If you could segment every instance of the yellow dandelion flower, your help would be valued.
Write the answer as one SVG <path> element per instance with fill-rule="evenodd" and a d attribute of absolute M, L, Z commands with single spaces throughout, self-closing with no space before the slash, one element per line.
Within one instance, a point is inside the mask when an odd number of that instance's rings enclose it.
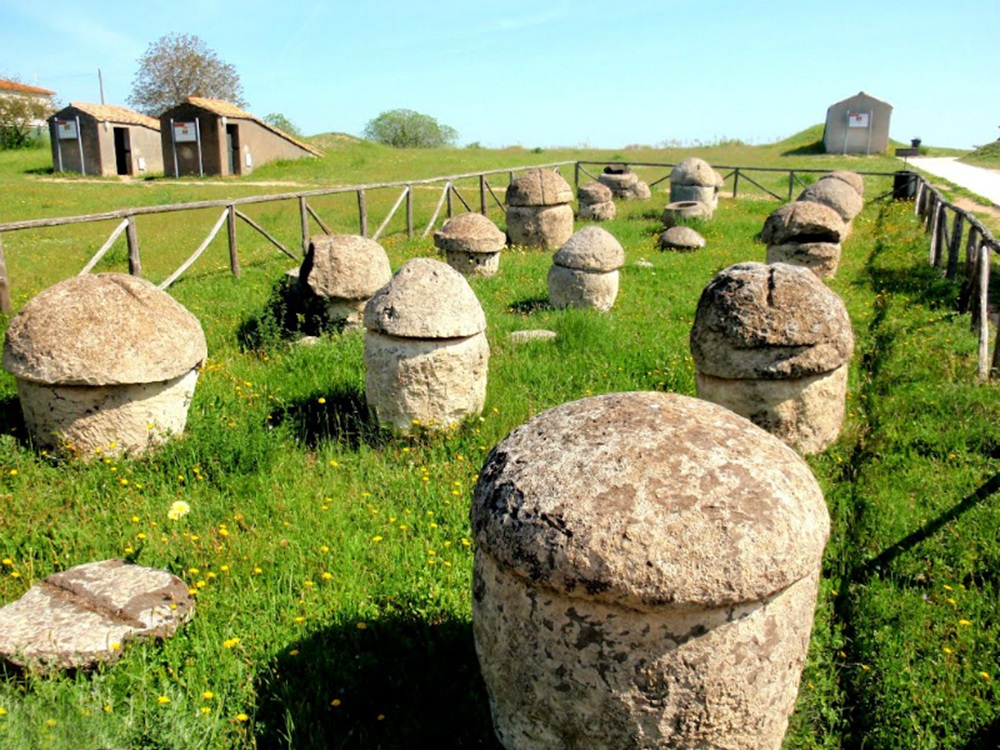
<path fill-rule="evenodd" d="M 944 648 L 943 646 L 943 652 L 947 655 L 953 654 L 953 650 L 949 647 L 945 646 Z"/>
<path fill-rule="evenodd" d="M 339 465 L 339 463 L 338 462 L 334 460 L 330 460 L 328 464 L 332 467 L 338 467 Z"/>
<path fill-rule="evenodd" d="M 972 625 L 971 621 L 964 619 L 962 619 L 958 621 L 959 625 L 966 626 L 970 626 Z"/>
<path fill-rule="evenodd" d="M 224 572 L 228 572 L 231 568 L 229 566 L 224 564 L 220 566 L 220 571 Z"/>
<path fill-rule="evenodd" d="M 13 559 L 9 558 L 3 558 L 2 563 L 2 565 L 7 566 L 9 567 L 14 565 Z"/>
<path fill-rule="evenodd" d="M 991 680 L 991 677 L 989 673 L 982 671 L 978 673 L 983 680 L 987 681 Z"/>
<path fill-rule="evenodd" d="M 947 591 L 953 591 L 953 589 L 952 587 L 948 585 L 944 585 L 943 588 Z"/>
<path fill-rule="evenodd" d="M 248 715 L 244 713 L 240 713 L 235 716 L 235 720 L 238 722 L 243 723 L 247 722 L 249 719 Z"/>
<path fill-rule="evenodd" d="M 224 640 L 223 643 L 224 648 L 230 649 L 234 647 L 239 644 L 241 639 L 238 637 L 234 637 L 229 639 Z"/>
<path fill-rule="evenodd" d="M 294 657 L 298 655 L 299 654 L 299 650 L 295 649 L 289 651 L 289 655 Z"/>
<path fill-rule="evenodd" d="M 327 572 L 323 572 L 321 575 L 322 579 L 327 581 L 332 579 L 333 577 L 331 573 Z"/>
<path fill-rule="evenodd" d="M 170 704 L 171 700 L 168 696 L 162 695 L 157 698 L 157 703 L 161 705 L 165 705 Z"/>
<path fill-rule="evenodd" d="M 320 547 L 320 552 L 325 554 L 329 552 L 329 547 L 325 545 L 324 545 Z"/>
<path fill-rule="evenodd" d="M 258 575 L 262 574 L 263 570 L 259 567 L 255 567 L 253 570 L 253 574 Z"/>
<path fill-rule="evenodd" d="M 301 623 L 305 621 L 306 618 L 303 616 L 297 616 L 292 620 L 297 623 Z"/>
<path fill-rule="evenodd" d="M 214 697 L 214 693 L 211 691 L 204 691 L 202 694 L 202 698 L 205 700 L 212 700 Z"/>
<path fill-rule="evenodd" d="M 331 706 L 338 707 L 342 704 L 340 699 L 335 699 L 331 701 Z"/>
<path fill-rule="evenodd" d="M 48 719 L 45 721 L 45 725 L 51 728 L 54 728 L 58 724 L 57 720 L 53 719 Z"/>
<path fill-rule="evenodd" d="M 381 536 L 374 536 L 372 539 L 373 542 L 381 542 L 383 539 L 383 537 Z"/>
<path fill-rule="evenodd" d="M 367 629 L 367 625 L 365 622 L 361 621 L 359 622 L 358 622 L 356 626 L 358 630 L 363 630 Z"/>
<path fill-rule="evenodd" d="M 203 715 L 207 715 L 211 713 L 211 708 L 206 706 L 204 706 L 199 709 L 201 714 Z"/>
<path fill-rule="evenodd" d="M 323 397 L 319 397 L 317 400 L 318 403 L 321 404 L 321 405 L 326 403 L 326 399 Z"/>

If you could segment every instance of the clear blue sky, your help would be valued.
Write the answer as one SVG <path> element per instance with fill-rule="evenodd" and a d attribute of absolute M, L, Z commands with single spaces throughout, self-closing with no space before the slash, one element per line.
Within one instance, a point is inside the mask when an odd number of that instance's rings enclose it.
<path fill-rule="evenodd" d="M 360 134 L 366 122 L 385 110 L 409 107 L 457 129 L 461 144 L 478 141 L 485 145 L 624 147 L 628 144 L 739 138 L 753 143 L 773 141 L 825 120 L 827 106 L 863 90 L 894 105 L 890 135 L 902 142 L 920 136 L 927 145 L 969 147 L 1000 138 L 1000 0 L 862 0 L 698 0 L 463 0 L 352 0 L 345 2 L 199 0 L 195 2 L 46 1 L 0 0 L 0 72 L 55 91 L 60 103 L 100 100 L 96 69 L 102 68 L 107 103 L 126 104 L 141 53 L 159 36 L 172 32 L 195 34 L 239 72 L 250 111 L 260 116 L 282 112 L 307 135 L 330 131 Z"/>

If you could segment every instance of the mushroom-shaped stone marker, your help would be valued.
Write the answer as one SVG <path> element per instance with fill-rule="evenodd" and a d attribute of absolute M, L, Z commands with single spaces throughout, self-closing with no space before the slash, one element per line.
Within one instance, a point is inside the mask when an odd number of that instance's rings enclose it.
<path fill-rule="evenodd" d="M 846 224 L 850 224 L 864 206 L 863 199 L 856 189 L 843 180 L 837 179 L 821 179 L 804 189 L 797 200 L 815 202 L 832 208 Z"/>
<path fill-rule="evenodd" d="M 428 258 L 415 258 L 403 265 L 386 285 L 375 294 L 365 308 L 364 323 L 366 330 L 364 350 L 366 396 L 369 408 L 380 425 L 405 434 L 418 425 L 433 429 L 442 429 L 482 410 L 485 401 L 489 354 L 484 313 L 473 291 L 464 277 L 447 264 Z"/>
<path fill-rule="evenodd" d="M 17 378 L 18 394 L 28 431 L 35 443 L 86 459 L 96 455 L 139 454 L 184 431 L 188 410 L 198 377 L 198 368 L 207 356 L 205 336 L 198 320 L 172 297 L 149 282 L 123 273 L 81 275 L 58 283 L 32 298 L 9 324 L 3 351 L 3 367 Z"/>
<path fill-rule="evenodd" d="M 553 263 L 547 277 L 550 304 L 554 307 L 595 308 L 603 312 L 611 309 L 617 296 L 619 285 L 619 270 L 625 263 L 625 254 L 621 245 L 611 233 L 598 226 L 589 225 L 576 232 L 553 256 Z"/>
<path fill-rule="evenodd" d="M 678 252 L 693 252 L 705 246 L 705 239 L 695 230 L 686 226 L 674 226 L 659 235 L 659 245 L 661 250 L 668 250 Z"/>
<path fill-rule="evenodd" d="M 616 215 L 616 209 L 611 189 L 599 182 L 591 181 L 580 185 L 578 190 L 579 212 L 579 218 L 600 221 L 614 219 Z"/>
<path fill-rule="evenodd" d="M 822 176 L 819 180 L 835 179 L 844 182 L 850 186 L 863 198 L 864 194 L 864 178 L 859 174 L 852 171 L 835 170 Z"/>
<path fill-rule="evenodd" d="M 821 491 L 805 462 L 789 448 L 748 421 L 717 405 L 676 394 L 635 392 L 602 395 L 558 406 L 519 426 L 490 452 L 480 473 L 470 513 L 474 537 L 473 632 L 498 737 L 506 748 L 714 748 L 774 750 L 780 747 L 806 657 L 829 518 Z"/>
<path fill-rule="evenodd" d="M 702 398 L 722 405 L 747 418 L 805 454 L 818 453 L 838 437 L 844 413 L 849 362 L 853 351 L 853 332 L 843 301 L 807 269 L 786 264 L 741 263 L 723 270 L 712 279 L 701 295 L 690 337 L 690 346 L 696 370 L 697 393 Z"/>
<path fill-rule="evenodd" d="M 847 233 L 847 226 L 833 209 L 818 202 L 798 201 L 785 204 L 774 211 L 765 222 L 760 239 L 767 244 L 767 263 L 786 263 L 808 268 L 821 278 L 830 278 L 835 275 L 841 254 L 841 242 Z"/>
<path fill-rule="evenodd" d="M 358 235 L 319 235 L 312 237 L 298 276 L 300 288 L 304 286 L 316 298 L 322 302 L 325 317 L 331 322 L 341 324 L 347 329 L 360 329 L 364 306 L 374 293 L 388 282 L 392 274 L 388 257 L 384 249 L 377 242 Z"/>
<path fill-rule="evenodd" d="M 511 245 L 549 249 L 559 248 L 573 233 L 572 188 L 561 176 L 549 170 L 532 169 L 514 179 L 508 188 L 505 199 L 507 206 L 507 231 Z"/>
<path fill-rule="evenodd" d="M 696 157 L 689 157 L 674 166 L 669 176 L 670 184 L 670 202 L 698 201 L 708 206 L 711 213 L 718 205 L 718 191 L 724 183 L 723 177 L 705 161 Z"/>
<path fill-rule="evenodd" d="M 645 200 L 651 197 L 651 192 L 647 183 L 639 179 L 637 174 L 633 172 L 627 164 L 607 165 L 598 177 L 598 181 L 610 189 L 614 198 L 625 200 Z"/>
<path fill-rule="evenodd" d="M 34 585 L 19 599 L 0 609 L 0 658 L 16 665 L 45 669 L 88 669 L 98 664 L 116 661 L 125 642 L 137 638 L 168 638 L 193 615 L 194 602 L 186 583 L 167 571 L 128 564 L 121 560 L 107 560 L 80 565 L 51 575 Z"/>
<path fill-rule="evenodd" d="M 445 254 L 447 264 L 467 277 L 486 277 L 495 275 L 499 268 L 500 254 L 506 243 L 506 237 L 489 218 L 477 213 L 467 212 L 453 217 L 434 233 L 434 245 Z"/>

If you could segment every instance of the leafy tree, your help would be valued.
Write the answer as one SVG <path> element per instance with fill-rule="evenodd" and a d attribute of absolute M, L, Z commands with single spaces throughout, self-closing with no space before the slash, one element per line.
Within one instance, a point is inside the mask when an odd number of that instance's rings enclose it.
<path fill-rule="evenodd" d="M 9 93 L 0 91 L 0 149 L 13 149 L 29 147 L 35 143 L 34 131 L 37 122 L 46 120 L 55 111 L 47 97 L 39 97 L 28 94 Z M 16 78 L 7 78 L 17 82 Z"/>
<path fill-rule="evenodd" d="M 157 116 L 167 109 L 182 102 L 189 96 L 199 96 L 225 100 L 242 107 L 247 106 L 242 97 L 242 85 L 234 66 L 224 62 L 197 35 L 172 33 L 161 37 L 151 44 L 139 59 L 139 69 L 133 81 L 129 102 L 133 107 L 151 116 Z"/>
<path fill-rule="evenodd" d="M 301 137 L 301 132 L 295 124 L 291 120 L 281 113 L 272 113 L 265 116 L 263 120 L 267 123 L 289 135 L 295 137 Z"/>
<path fill-rule="evenodd" d="M 458 137 L 457 131 L 450 127 L 439 123 L 433 117 L 406 109 L 394 109 L 383 113 L 368 122 L 363 131 L 364 138 L 395 147 L 431 148 L 454 145 Z"/>

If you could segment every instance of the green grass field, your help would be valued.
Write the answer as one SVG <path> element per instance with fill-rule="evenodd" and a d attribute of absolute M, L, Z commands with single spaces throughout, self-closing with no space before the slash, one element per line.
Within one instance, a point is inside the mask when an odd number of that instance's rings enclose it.
<path fill-rule="evenodd" d="M 202 320 L 210 346 L 184 436 L 149 458 L 67 463 L 35 450 L 26 441 L 12 377 L 0 375 L 0 603 L 12 601 L 47 574 L 91 560 L 122 556 L 181 575 L 197 595 L 196 617 L 170 641 L 127 644 L 118 663 L 87 674 L 8 673 L 0 682 L 0 748 L 336 748 L 497 747 L 472 644 L 470 494 L 485 452 L 526 419 L 551 406 L 603 392 L 662 389 L 694 396 L 694 374 L 687 341 L 699 293 L 715 272 L 737 261 L 765 259 L 754 236 L 778 202 L 765 199 L 722 200 L 715 219 L 701 227 L 709 244 L 697 254 L 669 254 L 655 248 L 664 191 L 648 202 L 620 204 L 617 220 L 604 224 L 627 249 L 619 299 L 610 314 L 547 309 L 545 279 L 551 254 L 517 249 L 505 252 L 498 277 L 471 281 L 486 313 L 491 351 L 489 388 L 483 415 L 445 433 L 393 438 L 372 426 L 364 405 L 363 336 L 328 333 L 315 346 L 298 346 L 281 324 L 279 286 L 291 262 L 245 228 L 239 231 L 244 275 L 230 276 L 224 237 L 170 291 Z M 1000 731 L 1000 658 L 998 508 L 1000 400 L 995 387 L 976 383 L 976 342 L 967 319 L 953 312 L 958 290 L 926 266 L 926 238 L 907 205 L 871 201 L 856 221 L 833 288 L 846 302 L 856 333 L 846 422 L 840 441 L 808 461 L 824 489 L 833 519 L 810 654 L 785 748 L 995 749 Z M 52 181 L 46 152 L 0 153 L 0 222 L 153 204 L 429 176 L 572 159 L 673 162 L 693 153 L 717 164 L 892 171 L 900 165 L 893 159 L 828 157 L 809 152 L 817 133 L 807 132 L 776 146 L 606 152 L 487 150 L 398 151 L 327 137 L 325 159 L 267 166 L 238 181 Z M 3 235 L 15 305 L 80 268 L 114 228 L 113 224 Z M 195 248 L 217 216 L 140 218 L 144 274 L 158 282 Z M 253 216 L 295 248 L 298 242 L 297 207 L 290 202 L 256 207 Z M 430 239 L 407 241 L 396 222 L 383 243 L 395 269 L 411 257 L 436 254 Z M 357 231 L 354 196 L 317 200 L 316 209 L 339 231 Z M 509 331 L 547 327 L 560 334 L 555 342 L 512 345 Z M 437 195 L 432 191 L 414 207 L 418 226 L 429 219 Z M 99 270 L 126 269 L 122 240 Z M 190 504 L 190 515 L 172 522 L 166 512 L 178 498 Z M 397 195 L 370 198 L 372 214 L 381 217 Z M 891 179 L 869 178 L 868 198 L 891 188 Z"/>

